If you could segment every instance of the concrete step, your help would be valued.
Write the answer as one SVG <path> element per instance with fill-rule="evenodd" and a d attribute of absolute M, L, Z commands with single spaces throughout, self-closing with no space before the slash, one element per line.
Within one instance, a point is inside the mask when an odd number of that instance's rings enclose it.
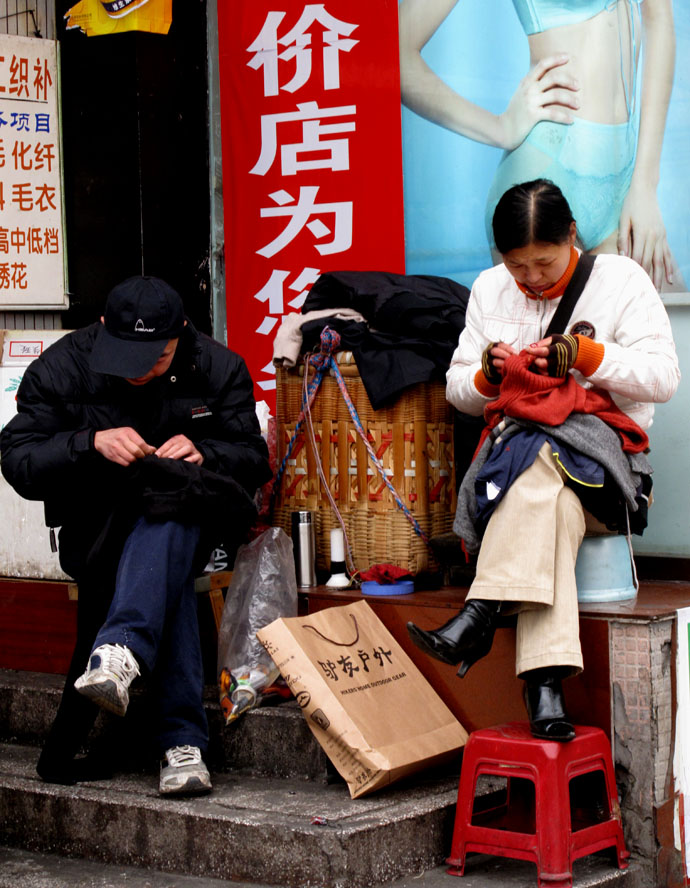
<path fill-rule="evenodd" d="M 397 880 L 394 888 L 455 888 L 442 864 L 450 849 L 459 763 L 441 772 L 427 772 L 364 799 L 351 800 L 344 782 L 334 773 L 294 702 L 253 710 L 231 727 L 223 725 L 214 687 L 208 689 L 207 705 L 212 741 L 209 762 L 215 787 L 212 796 L 186 800 L 161 799 L 157 792 L 157 762 L 144 755 L 132 759 L 145 724 L 146 694 L 135 694 L 126 720 L 103 713 L 94 732 L 95 742 L 106 739 L 108 748 L 125 750 L 124 765 L 113 780 L 64 787 L 43 783 L 35 773 L 36 760 L 58 704 L 64 680 L 58 676 L 0 670 L 0 773 L 0 836 L 8 848 L 0 849 L 0 888 L 87 888 L 215 888 L 226 880 L 255 888 L 272 885 L 329 888 L 366 888 Z M 534 864 L 473 854 L 466 862 L 464 888 L 524 888 L 537 884 Z M 627 888 L 649 888 L 635 879 L 636 867 L 620 872 L 608 857 L 593 855 L 574 864 L 574 888 L 621 885 Z"/>
<path fill-rule="evenodd" d="M 113 780 L 66 787 L 42 782 L 34 773 L 37 748 L 3 743 L 0 747 L 0 832 L 6 845 L 123 866 L 143 867 L 168 872 L 273 885 L 327 888 L 365 888 L 442 864 L 449 847 L 457 788 L 457 775 L 425 774 L 362 799 L 352 800 L 344 783 L 324 783 L 214 773 L 214 793 L 205 797 L 174 800 L 157 795 L 157 774 L 119 774 Z"/>
<path fill-rule="evenodd" d="M 168 873 L 146 869 L 65 858 L 38 852 L 30 852 L 14 848 L 0 847 L 0 888 L 227 888 L 231 883 L 234 888 L 268 888 L 250 883 Z M 445 865 L 428 869 L 386 884 L 387 888 L 455 888 L 456 884 L 460 888 L 536 888 L 536 866 L 526 862 L 472 855 L 468 860 L 463 881 L 457 884 L 447 873 Z M 633 888 L 638 873 L 633 865 L 625 872 L 615 870 L 600 857 L 594 855 L 575 862 L 573 872 L 573 888 Z"/>
<path fill-rule="evenodd" d="M 333 769 L 294 701 L 285 701 L 278 705 L 261 707 L 246 713 L 233 725 L 225 725 L 219 705 L 216 687 L 206 688 L 205 701 L 210 731 L 208 766 L 213 771 L 231 771 L 269 777 L 306 779 L 326 782 L 333 774 Z M 64 676 L 0 669 L 0 741 L 21 743 L 27 745 L 42 745 L 55 716 L 64 684 Z M 89 741 L 108 745 L 116 756 L 118 750 L 127 750 L 128 769 L 137 766 L 148 767 L 156 754 L 142 741 L 153 733 L 147 726 L 148 707 L 146 693 L 132 689 L 131 704 L 125 719 L 104 712 L 100 713 Z M 136 749 L 137 762 L 131 757 Z"/>

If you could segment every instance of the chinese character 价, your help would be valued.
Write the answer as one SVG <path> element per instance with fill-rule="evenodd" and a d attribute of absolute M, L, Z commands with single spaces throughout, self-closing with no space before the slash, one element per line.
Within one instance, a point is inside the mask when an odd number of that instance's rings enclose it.
<path fill-rule="evenodd" d="M 278 38 L 278 28 L 286 13 L 275 11 L 269 12 L 260 32 L 246 50 L 254 54 L 248 65 L 256 71 L 263 66 L 264 96 L 277 96 L 280 89 L 294 93 L 308 82 L 312 70 L 312 34 L 307 31 L 316 22 L 325 29 L 323 33 L 323 89 L 337 89 L 340 85 L 339 52 L 349 52 L 359 41 L 347 38 L 359 26 L 338 20 L 327 12 L 324 4 L 307 4 L 295 26 L 282 36 Z M 296 61 L 294 75 L 288 83 L 279 85 L 278 62 L 292 60 Z M 279 53 L 279 44 L 287 48 Z"/>

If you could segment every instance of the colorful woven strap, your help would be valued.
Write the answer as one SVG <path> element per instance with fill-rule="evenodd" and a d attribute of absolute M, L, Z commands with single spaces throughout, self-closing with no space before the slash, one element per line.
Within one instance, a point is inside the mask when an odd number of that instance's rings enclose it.
<path fill-rule="evenodd" d="M 274 496 L 277 491 L 279 483 L 305 417 L 305 411 L 310 409 L 324 374 L 328 369 L 332 370 L 355 427 L 383 481 L 390 491 L 397 505 L 408 519 L 417 535 L 429 546 L 429 540 L 387 476 L 383 465 L 377 456 L 369 441 L 350 396 L 334 355 L 340 344 L 340 334 L 326 325 L 321 334 L 320 351 L 308 357 L 308 364 L 315 368 L 314 378 L 307 386 L 298 420 L 284 458 L 278 471 L 274 488 Z"/>

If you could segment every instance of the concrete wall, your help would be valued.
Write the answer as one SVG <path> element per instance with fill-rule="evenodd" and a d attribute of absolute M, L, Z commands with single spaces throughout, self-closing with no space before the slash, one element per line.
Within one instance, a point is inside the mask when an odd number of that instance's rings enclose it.
<path fill-rule="evenodd" d="M 683 378 L 676 394 L 670 402 L 656 407 L 654 423 L 649 433 L 651 446 L 650 460 L 654 469 L 654 506 L 650 513 L 650 524 L 642 537 L 633 537 L 634 550 L 637 554 L 682 557 L 690 557 L 690 297 L 685 294 L 681 296 L 666 296 L 665 300 L 672 325 Z"/>

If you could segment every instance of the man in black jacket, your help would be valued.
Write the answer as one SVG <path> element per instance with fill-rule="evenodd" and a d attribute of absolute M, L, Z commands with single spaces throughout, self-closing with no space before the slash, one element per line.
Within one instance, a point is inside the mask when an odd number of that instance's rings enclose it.
<path fill-rule="evenodd" d="M 36 768 L 45 781 L 69 783 L 102 775 L 109 763 L 76 757 L 100 706 L 123 716 L 128 706 L 130 683 L 144 673 L 156 705 L 161 763 L 160 793 L 176 795 L 210 791 L 211 781 L 203 759 L 209 734 L 202 703 L 203 675 L 193 576 L 204 567 L 214 546 L 240 544 L 256 515 L 252 496 L 270 477 L 266 445 L 260 433 L 249 374 L 244 359 L 196 330 L 184 315 L 181 297 L 166 283 L 154 277 L 131 277 L 109 293 L 102 321 L 65 335 L 27 368 L 17 395 L 18 412 L 1 433 L 0 446 L 2 474 L 22 497 L 44 501 L 48 525 L 59 528 L 60 565 L 79 585 L 77 640 L 58 713 Z"/>

